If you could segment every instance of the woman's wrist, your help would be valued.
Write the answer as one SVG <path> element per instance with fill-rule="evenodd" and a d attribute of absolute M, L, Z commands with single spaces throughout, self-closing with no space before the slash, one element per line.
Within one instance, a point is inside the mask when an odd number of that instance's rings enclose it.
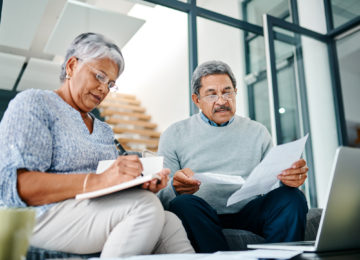
<path fill-rule="evenodd" d="M 89 173 L 87 174 L 86 175 L 83 181 L 82 189 L 82 193 L 85 193 L 87 188 L 87 184 L 91 174 Z"/>

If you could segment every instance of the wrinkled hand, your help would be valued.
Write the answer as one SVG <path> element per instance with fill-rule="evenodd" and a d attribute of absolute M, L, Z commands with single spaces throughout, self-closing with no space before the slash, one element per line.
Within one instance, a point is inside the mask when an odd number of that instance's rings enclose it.
<path fill-rule="evenodd" d="M 103 186 L 108 186 L 117 184 L 131 180 L 141 175 L 143 168 L 142 164 L 137 155 L 129 155 L 125 156 L 119 156 L 111 166 L 101 174 Z"/>
<path fill-rule="evenodd" d="M 191 169 L 187 168 L 180 170 L 175 173 L 173 179 L 173 186 L 177 193 L 182 194 L 192 194 L 199 190 L 201 182 L 198 180 L 191 178 L 195 174 L 194 173 Z"/>
<path fill-rule="evenodd" d="M 150 181 L 143 184 L 141 188 L 146 189 L 156 193 L 162 189 L 166 187 L 169 179 L 170 169 L 166 168 L 164 169 L 163 169 L 157 174 L 159 175 L 161 179 L 154 179 Z"/>
<path fill-rule="evenodd" d="M 305 181 L 307 177 L 308 168 L 304 159 L 300 159 L 293 164 L 291 168 L 285 170 L 277 176 L 280 181 L 286 185 L 292 187 L 298 187 L 302 185 Z"/>

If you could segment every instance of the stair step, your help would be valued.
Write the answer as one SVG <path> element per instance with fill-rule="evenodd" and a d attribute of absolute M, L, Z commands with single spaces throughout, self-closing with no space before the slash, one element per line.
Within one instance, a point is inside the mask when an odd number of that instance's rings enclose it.
<path fill-rule="evenodd" d="M 129 99 L 121 97 L 109 96 L 108 96 L 103 100 L 107 102 L 120 103 L 127 104 L 131 105 L 140 106 L 141 102 L 139 100 L 133 99 Z"/>
<path fill-rule="evenodd" d="M 119 108 L 136 112 L 140 112 L 143 113 L 147 110 L 145 108 L 133 105 L 127 105 L 118 103 L 110 102 L 109 102 L 105 100 L 103 102 L 99 104 L 99 108 Z"/>
<path fill-rule="evenodd" d="M 107 98 L 121 98 L 125 99 L 136 100 L 136 96 L 131 94 L 120 93 L 116 92 L 117 93 L 111 92 L 107 95 L 106 99 Z"/>
<path fill-rule="evenodd" d="M 126 120 L 118 118 L 112 117 L 110 117 L 105 120 L 108 124 L 114 124 L 112 125 L 120 124 L 131 125 L 140 126 L 151 129 L 155 129 L 157 126 L 157 124 L 152 123 L 144 121 Z"/>
<path fill-rule="evenodd" d="M 138 144 L 142 144 L 149 145 L 153 147 L 157 147 L 158 145 L 159 139 L 141 139 L 123 138 L 118 138 L 117 140 L 122 144 L 126 144 L 124 145 L 129 146 L 130 143 Z"/>
<path fill-rule="evenodd" d="M 141 135 L 145 136 L 156 137 L 160 137 L 161 133 L 159 132 L 154 131 L 150 130 L 136 129 L 123 128 L 119 127 L 114 127 L 113 130 L 113 132 L 117 134 L 128 133 L 132 133 Z"/>
<path fill-rule="evenodd" d="M 102 117 L 117 115 L 122 116 L 126 116 L 130 117 L 135 118 L 146 121 L 150 121 L 151 117 L 150 115 L 142 114 L 144 113 L 126 112 L 117 110 L 109 109 L 102 109 L 101 114 Z"/>

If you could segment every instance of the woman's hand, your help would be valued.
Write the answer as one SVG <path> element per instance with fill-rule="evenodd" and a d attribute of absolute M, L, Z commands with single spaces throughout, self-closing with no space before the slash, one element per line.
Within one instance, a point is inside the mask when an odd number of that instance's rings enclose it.
<path fill-rule="evenodd" d="M 149 190 L 155 193 L 166 187 L 169 180 L 170 169 L 166 168 L 164 169 L 158 173 L 161 179 L 154 179 L 150 181 L 143 184 L 141 188 L 145 189 Z"/>
<path fill-rule="evenodd" d="M 100 175 L 101 177 L 100 181 L 102 187 L 106 187 L 129 181 L 141 175 L 142 171 L 143 171 L 143 167 L 139 158 L 137 155 L 128 155 L 126 156 L 119 156 L 111 166 Z"/>

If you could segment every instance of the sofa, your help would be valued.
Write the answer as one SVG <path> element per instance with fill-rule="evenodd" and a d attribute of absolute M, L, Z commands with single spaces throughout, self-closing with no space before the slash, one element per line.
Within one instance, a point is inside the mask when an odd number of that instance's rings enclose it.
<path fill-rule="evenodd" d="M 247 250 L 247 244 L 262 243 L 266 242 L 264 238 L 251 232 L 243 230 L 229 229 L 224 229 L 223 232 L 226 238 L 231 250 L 235 251 L 240 250 Z M 93 257 L 99 257 L 100 253 L 80 255 L 62 252 L 46 250 L 40 248 L 30 247 L 28 251 L 26 259 L 29 260 L 59 259 L 64 258 L 83 258 L 85 259 Z M 310 209 L 307 215 L 307 224 L 305 232 L 305 240 L 315 240 L 322 212 L 322 209 L 314 208 Z"/>

